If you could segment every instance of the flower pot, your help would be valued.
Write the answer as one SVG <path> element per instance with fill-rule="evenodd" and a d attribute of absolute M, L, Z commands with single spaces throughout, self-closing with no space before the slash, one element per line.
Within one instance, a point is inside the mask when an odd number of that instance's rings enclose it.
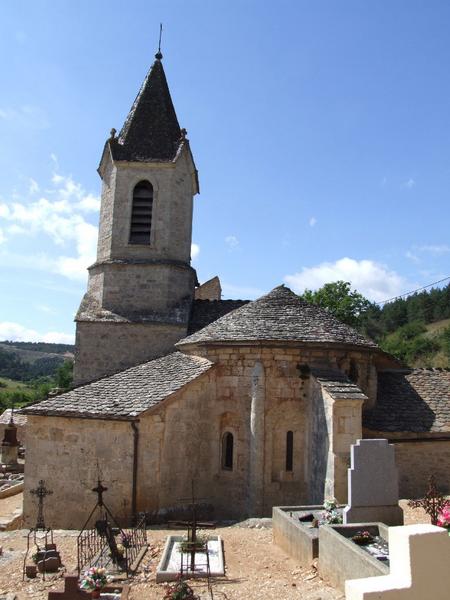
<path fill-rule="evenodd" d="M 37 569 L 36 565 L 27 565 L 25 568 L 25 573 L 28 578 L 35 578 L 37 574 Z"/>

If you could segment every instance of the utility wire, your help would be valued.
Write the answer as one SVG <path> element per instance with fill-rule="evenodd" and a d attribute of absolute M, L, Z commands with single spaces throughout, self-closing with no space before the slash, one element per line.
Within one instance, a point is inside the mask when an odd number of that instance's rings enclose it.
<path fill-rule="evenodd" d="M 402 298 L 416 293 L 443 282 L 449 280 L 450 280 L 450 276 L 448 276 L 438 281 L 434 282 L 422 287 L 391 298 L 380 302 L 376 302 L 375 304 L 380 305 L 382 305 Z"/>

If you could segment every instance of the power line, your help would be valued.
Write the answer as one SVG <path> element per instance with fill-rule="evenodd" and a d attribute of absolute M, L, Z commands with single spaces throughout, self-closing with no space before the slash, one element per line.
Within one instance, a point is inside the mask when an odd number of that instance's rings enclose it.
<path fill-rule="evenodd" d="M 402 298 L 421 291 L 438 284 L 448 280 L 450 280 L 450 276 L 448 276 L 440 280 L 429 284 L 420 288 L 416 289 L 386 300 L 385 301 L 377 302 L 374 304 L 381 305 L 382 305 Z"/>

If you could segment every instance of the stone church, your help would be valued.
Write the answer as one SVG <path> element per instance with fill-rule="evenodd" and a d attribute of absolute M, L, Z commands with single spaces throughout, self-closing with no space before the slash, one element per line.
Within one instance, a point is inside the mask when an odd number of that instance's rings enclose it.
<path fill-rule="evenodd" d="M 100 471 L 108 490 L 105 500 L 125 524 L 137 511 L 154 511 L 175 506 L 179 498 L 189 496 L 192 477 L 196 480 L 196 492 L 214 505 L 217 518 L 270 515 L 273 505 L 319 503 L 329 496 L 345 502 L 350 444 L 363 437 L 386 437 L 395 444 L 402 496 L 422 495 L 428 474 L 433 472 L 442 486 L 449 489 L 450 443 L 450 373 L 446 371 L 405 369 L 370 340 L 321 309 L 305 302 L 283 285 L 254 301 L 222 300 L 218 277 L 200 286 L 190 258 L 194 196 L 199 192 L 198 174 L 185 130 L 180 128 L 168 88 L 160 53 L 154 62 L 118 136 L 114 129 L 105 145 L 98 170 L 103 183 L 97 259 L 89 269 L 88 288 L 77 314 L 75 389 L 22 410 L 28 416 L 24 506 L 25 524 L 34 524 L 35 504 L 29 492 L 41 478 L 54 493 L 46 508 L 47 523 L 58 528 L 80 528 L 95 500 L 91 490 Z"/>

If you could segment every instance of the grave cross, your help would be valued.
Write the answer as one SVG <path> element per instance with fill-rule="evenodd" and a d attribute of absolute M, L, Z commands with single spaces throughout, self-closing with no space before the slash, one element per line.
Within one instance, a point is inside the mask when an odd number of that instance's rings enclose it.
<path fill-rule="evenodd" d="M 30 491 L 31 494 L 35 495 L 38 499 L 38 513 L 36 525 L 35 529 L 46 529 L 45 524 L 43 512 L 43 505 L 45 497 L 49 495 L 53 494 L 53 491 L 49 490 L 45 487 L 45 483 L 44 480 L 40 480 L 36 489 Z"/>
<path fill-rule="evenodd" d="M 196 498 L 195 495 L 194 485 L 194 481 L 192 478 L 191 483 L 191 498 L 179 498 L 178 501 L 181 502 L 187 502 L 189 507 L 192 511 L 192 516 L 191 521 L 187 521 L 186 524 L 188 528 L 187 540 L 191 548 L 190 552 L 191 558 L 191 571 L 194 572 L 195 568 L 195 557 L 197 538 L 197 511 L 198 505 L 200 500 L 204 500 L 207 498 Z"/>
<path fill-rule="evenodd" d="M 432 525 L 437 525 L 438 517 L 440 513 L 446 506 L 450 506 L 450 500 L 448 500 L 438 491 L 434 475 L 430 475 L 428 482 L 428 489 L 424 498 L 417 500 L 412 500 L 408 502 L 408 505 L 413 508 L 423 508 L 430 517 Z"/>
<path fill-rule="evenodd" d="M 107 491 L 109 489 L 104 486 L 103 485 L 100 479 L 98 479 L 97 486 L 91 490 L 96 493 L 98 497 L 97 504 L 100 507 L 104 506 L 103 505 L 103 493 Z"/>

